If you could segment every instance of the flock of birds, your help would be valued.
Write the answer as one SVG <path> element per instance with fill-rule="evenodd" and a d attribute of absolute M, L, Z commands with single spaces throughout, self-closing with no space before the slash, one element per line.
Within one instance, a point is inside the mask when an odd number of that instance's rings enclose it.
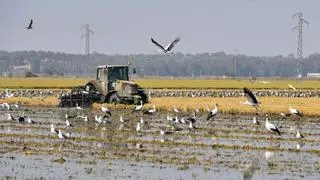
<path fill-rule="evenodd" d="M 254 95 L 249 89 L 245 87 L 244 90 L 245 97 L 247 98 L 247 101 L 243 102 L 240 103 L 245 104 L 246 104 L 255 108 L 257 112 L 256 114 L 259 114 L 259 109 L 257 108 L 261 107 L 258 105 L 260 104 L 257 100 L 257 99 Z M 278 126 L 274 124 L 269 122 L 268 115 L 266 115 L 265 126 L 268 131 L 274 132 L 278 134 L 279 135 L 281 135 L 281 133 Z M 302 115 L 299 110 L 292 108 L 290 104 L 289 105 L 289 113 L 286 114 L 284 113 L 279 114 L 284 117 L 286 117 L 292 115 L 301 117 Z M 296 131 L 296 137 L 299 138 L 304 138 L 303 134 L 302 136 L 301 134 L 298 127 L 294 128 Z M 261 124 L 256 120 L 256 117 L 253 118 L 253 123 L 259 125 Z"/>
<path fill-rule="evenodd" d="M 197 109 L 192 116 L 185 118 L 171 117 L 167 114 L 167 120 L 174 123 L 189 124 L 189 129 L 194 129 L 196 128 L 194 124 L 197 120 L 196 113 L 197 115 Z M 247 100 L 247 101 L 240 103 L 248 105 L 255 108 L 259 115 L 259 104 L 260 104 L 255 96 L 248 88 L 244 88 L 243 92 Z M 152 38 L 151 37 L 151 42 L 159 48 L 158 52 L 161 52 L 167 54 L 174 54 L 172 51 L 173 47 L 180 41 L 180 37 L 177 37 L 170 43 L 165 47 L 164 47 L 159 43 Z M 111 113 L 109 109 L 101 106 L 101 111 L 105 114 L 98 117 L 97 114 L 95 117 L 96 125 L 102 124 L 108 122 L 106 116 L 110 117 Z M 266 117 L 265 126 L 268 131 L 271 131 L 281 135 L 279 128 L 274 124 L 269 122 L 268 117 Z M 24 122 L 33 123 L 35 122 L 29 118 L 31 117 L 26 118 L 24 114 L 15 118 L 10 114 L 8 114 L 8 120 L 15 120 L 19 122 Z M 218 113 L 218 104 L 215 104 L 214 108 L 210 110 L 209 108 L 207 109 L 208 113 L 206 119 L 207 121 L 214 118 Z M 70 134 L 64 134 L 61 130 L 57 130 L 52 124 L 51 127 L 51 132 L 58 134 L 59 139 L 65 139 L 70 137 Z M 282 116 L 286 117 L 290 115 L 301 116 L 301 113 L 296 109 L 289 107 L 289 114 L 281 113 L 281 117 Z M 157 111 L 154 105 L 153 108 L 143 111 L 143 114 L 154 115 Z M 142 100 L 140 104 L 133 109 L 132 113 L 139 112 L 143 110 L 143 103 Z M 140 131 L 144 122 L 142 118 L 141 118 L 136 127 L 136 131 Z M 4 94 L 4 98 L 11 97 L 15 95 L 7 90 Z M 8 110 L 12 107 L 7 103 L 1 103 L 0 107 L 7 108 Z M 66 114 L 66 126 L 71 127 L 72 125 L 69 120 L 68 114 Z M 33 28 L 33 20 L 31 19 L 29 24 L 26 28 L 29 30 Z M 297 127 L 296 134 L 296 138 L 303 138 Z M 256 120 L 256 117 L 253 118 L 253 123 L 259 125 L 261 124 Z M 80 116 L 86 121 L 88 121 L 88 116 Z M 121 123 L 125 122 L 122 116 L 120 116 L 120 121 Z M 289 87 L 296 91 L 297 91 L 292 85 L 288 84 Z M 164 134 L 168 132 L 161 130 L 160 129 L 160 134 Z M 180 112 L 175 106 L 174 108 L 174 112 Z M 82 109 L 77 104 L 76 109 Z M 268 82 L 261 82 L 264 83 L 270 83 Z M 173 129 L 175 129 L 173 125 Z"/>
<path fill-rule="evenodd" d="M 4 99 L 12 97 L 27 97 L 31 98 L 38 97 L 42 100 L 43 100 L 48 97 L 53 96 L 59 97 L 63 94 L 68 93 L 62 90 L 56 91 L 55 91 L 47 89 L 36 89 L 38 90 L 32 89 L 6 89 L 2 91 L 0 91 L 0 99 Z"/>
<path fill-rule="evenodd" d="M 147 90 L 149 98 L 154 97 L 192 97 L 196 98 L 197 97 L 240 97 L 244 95 L 243 91 L 233 90 L 226 90 L 228 89 L 222 90 L 175 90 L 152 89 Z M 63 90 L 54 90 L 56 91 L 51 90 L 37 89 L 38 90 L 32 89 L 6 89 L 1 91 L 0 92 L 0 99 L 4 99 L 12 97 L 21 97 L 38 98 L 42 101 L 49 97 L 54 96 L 58 98 L 71 93 Z M 267 97 L 271 96 L 280 97 L 320 97 L 320 91 L 315 90 L 303 91 L 278 90 L 277 90 L 256 90 L 255 94 L 260 97 Z"/>
<path fill-rule="evenodd" d="M 243 96 L 243 91 L 239 90 L 230 89 L 216 90 L 164 90 L 160 89 L 158 90 L 152 89 L 154 90 L 149 90 L 149 96 L 154 97 L 239 97 Z M 320 97 L 320 92 L 316 90 L 300 91 L 299 91 L 294 87 L 290 84 L 287 85 L 291 88 L 289 89 L 283 90 L 271 89 L 267 90 L 261 89 L 263 90 L 257 90 L 256 93 L 259 97 L 268 97 L 272 96 L 279 97 Z"/>
<path fill-rule="evenodd" d="M 177 115 L 174 117 L 167 114 L 166 118 L 171 125 L 166 126 L 172 129 L 168 131 L 161 129 L 160 132 L 161 135 L 172 133 L 182 129 L 175 125 L 180 124 L 184 124 L 188 125 L 189 130 L 197 129 L 195 124 L 199 119 L 197 116 L 200 110 L 196 109 L 192 116 L 184 117 L 178 117 Z M 250 89 L 244 87 L 243 92 L 247 100 L 239 103 L 253 107 L 256 111 L 256 115 L 261 114 L 260 109 L 260 103 Z M 95 115 L 94 119 L 96 127 L 102 124 L 111 123 L 110 118 L 112 115 L 111 111 L 107 107 L 101 106 L 101 111 L 102 115 Z M 148 109 L 145 108 L 142 100 L 139 105 L 135 106 L 131 113 L 136 115 L 138 114 L 147 115 L 153 117 L 157 112 L 155 105 L 152 106 L 152 108 Z M 207 108 L 207 114 L 205 119 L 212 122 L 218 114 L 219 110 L 219 106 L 216 102 L 213 109 Z M 22 115 L 15 117 L 8 113 L 8 120 L 20 122 L 34 123 L 36 122 L 29 117 L 26 117 L 24 113 Z M 281 136 L 281 132 L 279 128 L 276 124 L 269 122 L 268 116 L 266 114 L 265 125 L 266 130 L 276 133 Z M 58 135 L 59 139 L 66 139 L 70 138 L 70 133 L 63 133 L 61 129 L 56 129 L 52 123 L 51 126 L 51 132 Z M 288 113 L 279 114 L 284 117 L 293 116 L 301 117 L 302 115 L 300 111 L 293 108 L 289 104 Z M 146 123 L 142 116 L 138 122 L 137 122 L 135 130 L 140 132 Z M 13 107 L 17 109 L 20 108 L 19 105 L 15 104 L 11 105 L 7 103 L 1 103 L 0 107 L 10 110 Z M 64 119 L 66 119 L 65 124 L 66 127 L 74 127 L 70 121 L 71 118 L 76 118 L 66 114 Z M 296 134 L 296 138 L 302 138 L 304 137 L 300 132 L 298 127 L 294 128 Z M 76 116 L 82 118 L 85 122 L 89 121 L 88 117 L 83 114 Z M 182 112 L 174 106 L 172 111 L 178 114 Z M 261 125 L 255 116 L 253 119 L 253 124 Z M 120 123 L 124 123 L 128 121 L 121 116 L 119 118 Z M 81 110 L 84 109 L 76 104 L 75 109 Z"/>

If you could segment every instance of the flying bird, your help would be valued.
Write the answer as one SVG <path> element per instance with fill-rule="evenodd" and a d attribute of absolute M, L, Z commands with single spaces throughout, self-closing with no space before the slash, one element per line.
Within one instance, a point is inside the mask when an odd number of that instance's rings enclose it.
<path fill-rule="evenodd" d="M 32 29 L 33 27 L 32 26 L 33 22 L 32 18 L 29 24 L 26 28 L 28 29 Z"/>
<path fill-rule="evenodd" d="M 167 53 L 175 54 L 172 52 L 171 51 L 172 49 L 175 45 L 177 43 L 180 41 L 180 37 L 177 37 L 177 38 L 165 47 L 165 48 L 157 42 L 152 38 L 151 39 L 152 43 L 153 43 L 158 47 L 159 47 L 158 53 L 159 52 L 161 52 L 166 54 Z"/>
<path fill-rule="evenodd" d="M 251 90 L 245 87 L 244 88 L 244 94 L 247 99 L 247 101 L 243 102 L 241 102 L 239 103 L 246 104 L 255 108 L 256 108 L 256 109 L 258 113 L 259 101 L 258 103 L 257 99 L 251 91 Z"/>
<path fill-rule="evenodd" d="M 298 90 L 293 86 L 290 84 L 288 84 L 289 87 L 296 91 Z"/>

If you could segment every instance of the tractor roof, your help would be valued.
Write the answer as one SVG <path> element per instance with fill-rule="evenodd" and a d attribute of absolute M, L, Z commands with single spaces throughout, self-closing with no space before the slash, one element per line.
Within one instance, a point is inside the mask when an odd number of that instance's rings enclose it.
<path fill-rule="evenodd" d="M 127 65 L 101 65 L 97 67 L 99 68 L 103 68 L 116 67 L 130 67 Z"/>

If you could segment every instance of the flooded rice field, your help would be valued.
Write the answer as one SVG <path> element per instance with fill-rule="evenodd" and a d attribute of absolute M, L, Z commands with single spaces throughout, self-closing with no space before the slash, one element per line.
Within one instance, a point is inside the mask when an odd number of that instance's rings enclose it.
<path fill-rule="evenodd" d="M 219 114 L 214 120 L 206 121 L 206 113 L 199 114 L 193 128 L 189 128 L 189 124 L 177 123 L 167 120 L 167 112 L 159 112 L 153 116 L 144 115 L 118 110 L 111 111 L 112 116 L 103 120 L 101 124 L 95 120 L 95 115 L 103 115 L 100 111 L 53 108 L 29 108 L 22 110 L 10 111 L 0 110 L 0 166 L 2 179 L 67 179 L 198 179 L 320 179 L 320 119 L 303 117 L 299 120 L 279 117 L 269 117 L 269 121 L 278 125 L 282 136 L 265 130 L 265 117 L 261 115 L 257 117 L 260 125 L 252 123 L 253 116 L 246 116 Z M 22 122 L 7 119 L 9 113 L 16 119 L 24 113 L 34 121 L 34 123 Z M 189 114 L 176 114 L 172 112 L 168 112 L 169 116 L 187 119 Z M 300 139 L 296 138 L 296 126 L 304 137 Z M 59 130 L 64 133 L 64 138 L 60 138 L 54 130 Z M 66 126 L 66 112 L 71 126 Z M 86 122 L 82 116 L 87 116 L 88 120 Z M 141 127 L 137 132 L 137 123 Z M 51 124 L 55 127 L 52 133 Z M 119 121 L 121 115 L 124 122 Z"/>

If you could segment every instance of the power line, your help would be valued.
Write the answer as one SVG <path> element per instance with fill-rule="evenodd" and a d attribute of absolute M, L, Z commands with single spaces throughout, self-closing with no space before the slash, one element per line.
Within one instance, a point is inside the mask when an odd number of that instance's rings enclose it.
<path fill-rule="evenodd" d="M 89 55 L 90 51 L 90 34 L 94 35 L 94 32 L 89 28 L 89 24 L 86 24 L 81 26 L 81 30 L 83 30 L 83 28 L 85 28 L 85 32 L 81 37 L 81 39 L 85 37 L 85 54 L 88 55 Z"/>
<path fill-rule="evenodd" d="M 292 30 L 296 30 L 297 28 L 298 34 L 298 39 L 297 56 L 297 63 L 296 68 L 297 76 L 300 77 L 302 76 L 302 67 L 301 62 L 303 58 L 303 24 L 305 23 L 309 25 L 309 24 L 310 23 L 303 18 L 303 14 L 304 13 L 300 12 L 295 14 L 292 16 L 293 19 L 296 18 L 298 19 L 298 25 L 293 28 L 292 29 Z"/>

